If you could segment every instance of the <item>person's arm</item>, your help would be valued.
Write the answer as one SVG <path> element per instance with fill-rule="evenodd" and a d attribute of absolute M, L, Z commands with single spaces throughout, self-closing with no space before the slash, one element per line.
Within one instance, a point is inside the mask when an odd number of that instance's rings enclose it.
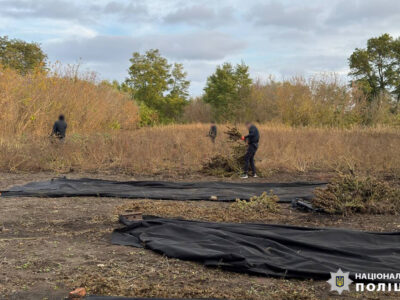
<path fill-rule="evenodd" d="M 245 135 L 245 139 L 249 139 L 255 137 L 256 133 L 255 128 L 251 127 L 249 130 L 249 133 L 246 137 Z"/>

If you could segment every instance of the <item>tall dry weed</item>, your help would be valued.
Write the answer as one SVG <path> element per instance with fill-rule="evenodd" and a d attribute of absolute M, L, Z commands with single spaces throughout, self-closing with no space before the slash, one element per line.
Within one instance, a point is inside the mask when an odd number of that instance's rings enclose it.
<path fill-rule="evenodd" d="M 71 67 L 66 69 L 60 68 L 53 69 L 49 74 L 39 71 L 23 76 L 10 69 L 0 69 L 0 137 L 16 138 L 27 135 L 42 136 L 49 134 L 53 123 L 61 113 L 65 115 L 69 126 L 68 134 L 89 134 L 95 132 L 106 132 L 115 129 L 131 129 L 136 128 L 138 121 L 138 109 L 134 102 L 124 95 L 103 84 L 97 84 L 94 77 L 87 75 L 83 77 L 75 68 Z"/>

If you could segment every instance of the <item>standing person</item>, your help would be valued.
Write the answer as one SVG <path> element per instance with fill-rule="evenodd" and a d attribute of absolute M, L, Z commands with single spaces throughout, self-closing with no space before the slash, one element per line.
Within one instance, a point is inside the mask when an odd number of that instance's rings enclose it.
<path fill-rule="evenodd" d="M 256 170 L 254 161 L 254 157 L 258 148 L 259 139 L 260 137 L 259 132 L 256 126 L 250 122 L 246 122 L 245 124 L 247 129 L 249 130 L 249 134 L 246 136 L 242 136 L 242 140 L 246 141 L 248 145 L 246 154 L 245 155 L 245 159 L 244 174 L 240 176 L 242 177 L 240 178 L 248 178 L 249 165 L 252 170 L 253 177 L 258 177 L 256 173 Z"/>
<path fill-rule="evenodd" d="M 66 123 L 64 115 L 61 114 L 56 122 L 54 123 L 52 131 L 51 136 L 54 136 L 61 140 L 63 140 L 64 139 L 66 135 L 67 123 Z"/>
<path fill-rule="evenodd" d="M 211 124 L 208 136 L 210 137 L 212 142 L 215 143 L 215 141 L 217 134 L 217 127 L 215 123 L 216 122 L 211 122 Z"/>

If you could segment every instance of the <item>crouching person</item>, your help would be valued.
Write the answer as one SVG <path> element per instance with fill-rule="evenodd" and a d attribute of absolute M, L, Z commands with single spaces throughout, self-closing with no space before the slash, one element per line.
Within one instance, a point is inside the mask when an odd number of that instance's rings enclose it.
<path fill-rule="evenodd" d="M 51 135 L 59 139 L 59 140 L 63 140 L 64 139 L 66 135 L 67 123 L 66 123 L 64 115 L 60 115 L 57 121 L 54 123 Z"/>

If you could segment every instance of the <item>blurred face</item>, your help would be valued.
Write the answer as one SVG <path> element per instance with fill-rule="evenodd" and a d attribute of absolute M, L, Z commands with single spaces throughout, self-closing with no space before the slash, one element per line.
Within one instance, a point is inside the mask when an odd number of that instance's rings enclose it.
<path fill-rule="evenodd" d="M 251 125 L 251 123 L 246 123 L 246 128 L 249 129 L 250 129 Z"/>

